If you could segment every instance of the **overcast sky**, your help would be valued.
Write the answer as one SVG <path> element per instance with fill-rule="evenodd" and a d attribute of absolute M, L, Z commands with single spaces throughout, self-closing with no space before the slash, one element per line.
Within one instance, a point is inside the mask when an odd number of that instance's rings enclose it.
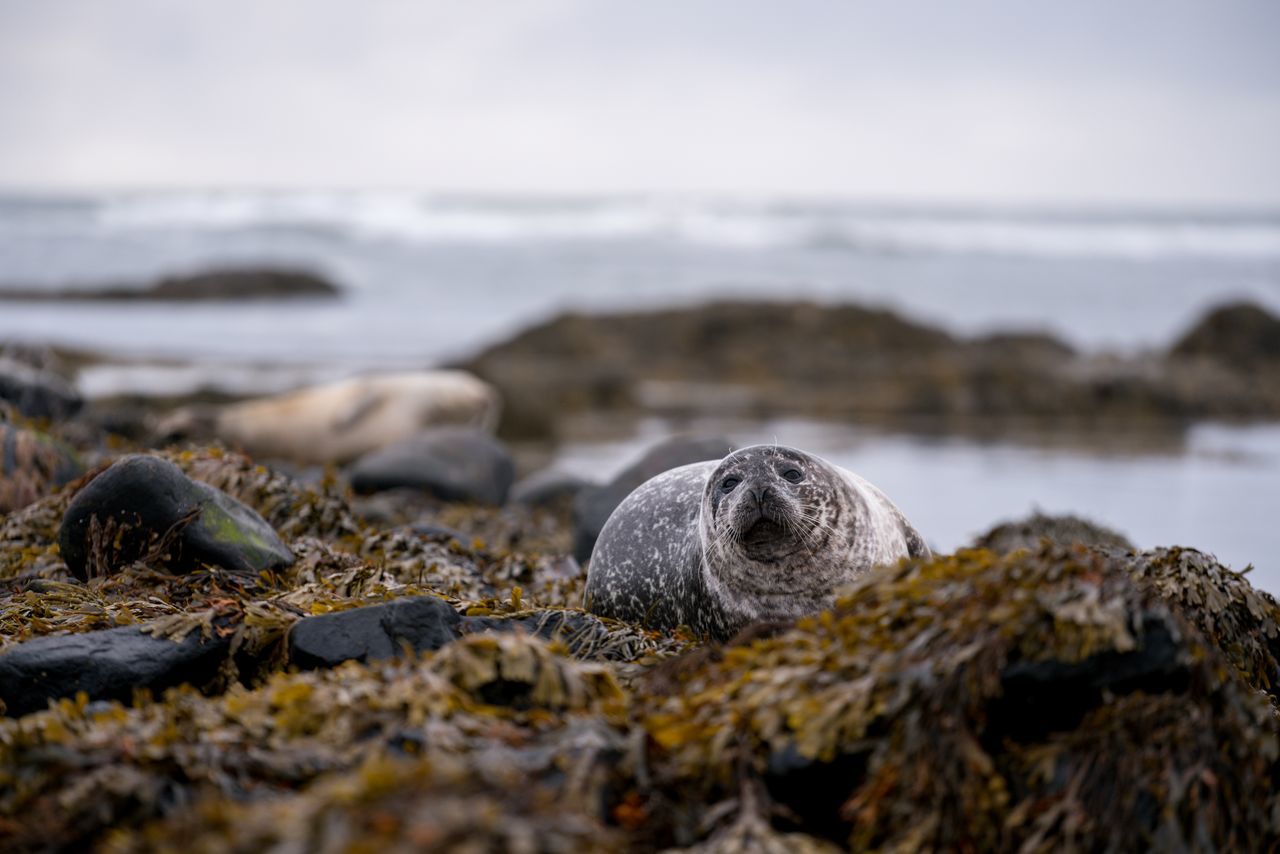
<path fill-rule="evenodd" d="M 0 0 L 0 186 L 21 188 L 242 187 L 396 187 L 494 192 L 706 192 L 835 195 L 884 199 L 1021 203 L 1280 205 L 1280 0 L 775 0 L 208 0 Z"/>

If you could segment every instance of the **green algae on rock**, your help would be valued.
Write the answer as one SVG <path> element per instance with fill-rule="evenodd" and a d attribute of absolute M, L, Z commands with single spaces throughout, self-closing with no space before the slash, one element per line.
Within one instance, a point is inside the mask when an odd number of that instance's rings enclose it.
<path fill-rule="evenodd" d="M 255 511 L 218 489 L 189 478 L 170 461 L 150 455 L 129 455 L 118 460 L 79 489 L 68 505 L 57 539 L 68 568 L 80 580 L 110 574 L 141 559 L 180 575 L 202 565 L 253 573 L 289 566 L 295 558 L 271 527 Z"/>

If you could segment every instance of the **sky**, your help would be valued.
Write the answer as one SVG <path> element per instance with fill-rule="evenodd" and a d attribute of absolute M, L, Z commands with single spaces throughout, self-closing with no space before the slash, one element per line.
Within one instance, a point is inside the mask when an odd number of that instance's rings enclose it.
<path fill-rule="evenodd" d="M 1280 207 L 1280 3 L 1275 0 L 775 0 L 185 0 L 0 0 L 0 188 L 62 190 L 188 187 L 390 188 L 497 193 L 695 193 L 807 196 L 966 203 Z"/>

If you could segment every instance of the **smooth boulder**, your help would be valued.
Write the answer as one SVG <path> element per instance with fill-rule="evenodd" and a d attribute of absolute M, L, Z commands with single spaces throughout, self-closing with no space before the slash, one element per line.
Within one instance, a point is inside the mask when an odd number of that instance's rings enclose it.
<path fill-rule="evenodd" d="M 459 637 L 460 617 L 448 603 L 436 597 L 427 595 L 397 599 L 385 604 L 368 606 L 302 619 L 291 628 L 288 645 L 290 664 L 304 670 L 332 667 L 350 660 L 365 662 L 394 658 L 409 650 L 417 652 L 435 651 Z"/>
<path fill-rule="evenodd" d="M 120 459 L 78 491 L 67 510 L 58 533 L 62 556 L 73 575 L 82 580 L 112 572 L 142 558 L 178 575 L 204 565 L 251 573 L 289 566 L 295 558 L 273 529 L 258 513 L 220 490 L 187 477 L 175 464 L 155 456 L 133 455 Z"/>
<path fill-rule="evenodd" d="M 515 466 L 512 457 L 502 445 L 486 434 L 472 430 L 440 429 L 425 432 L 361 457 L 349 469 L 351 487 L 358 493 L 369 493 L 406 487 L 421 490 L 443 501 L 468 502 L 491 505 L 503 505 L 514 480 Z"/>
<path fill-rule="evenodd" d="M 79 634 L 38 637 L 0 654 L 0 700 L 7 715 L 17 717 L 45 708 L 49 700 L 73 697 L 83 691 L 92 700 L 130 701 L 136 690 L 145 689 L 154 693 L 185 683 L 199 687 L 214 679 L 229 651 L 231 639 L 214 633 L 208 638 L 194 630 L 180 642 L 154 637 L 134 625 Z"/>
<path fill-rule="evenodd" d="M 716 437 L 677 436 L 668 439 L 649 449 L 642 457 L 603 486 L 585 489 L 579 493 L 574 503 L 574 555 L 581 564 L 589 559 L 601 531 L 612 512 L 629 494 L 646 481 L 668 470 L 691 463 L 721 459 L 733 451 L 734 447 L 727 439 Z"/>

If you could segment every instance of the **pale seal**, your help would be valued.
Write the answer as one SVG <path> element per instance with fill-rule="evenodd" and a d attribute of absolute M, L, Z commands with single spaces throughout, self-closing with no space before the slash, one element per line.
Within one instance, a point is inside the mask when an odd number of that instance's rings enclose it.
<path fill-rule="evenodd" d="M 683 466 L 654 477 L 632 492 L 607 520 L 590 561 L 584 607 L 597 614 L 668 630 L 684 625 L 701 635 L 724 639 L 758 620 L 787 620 L 831 606 L 835 589 L 876 567 L 907 557 L 930 555 L 923 538 L 881 490 L 851 472 L 803 451 L 774 444 L 739 449 L 722 459 Z"/>
<path fill-rule="evenodd" d="M 179 410 L 158 423 L 156 433 L 169 438 L 215 438 L 241 449 L 256 458 L 284 459 L 303 464 L 342 464 L 433 427 L 456 426 L 476 428 L 491 433 L 497 426 L 501 400 L 495 388 L 470 374 L 452 369 L 358 376 L 323 385 L 304 388 L 284 394 L 238 402 L 210 410 L 194 407 Z"/>

